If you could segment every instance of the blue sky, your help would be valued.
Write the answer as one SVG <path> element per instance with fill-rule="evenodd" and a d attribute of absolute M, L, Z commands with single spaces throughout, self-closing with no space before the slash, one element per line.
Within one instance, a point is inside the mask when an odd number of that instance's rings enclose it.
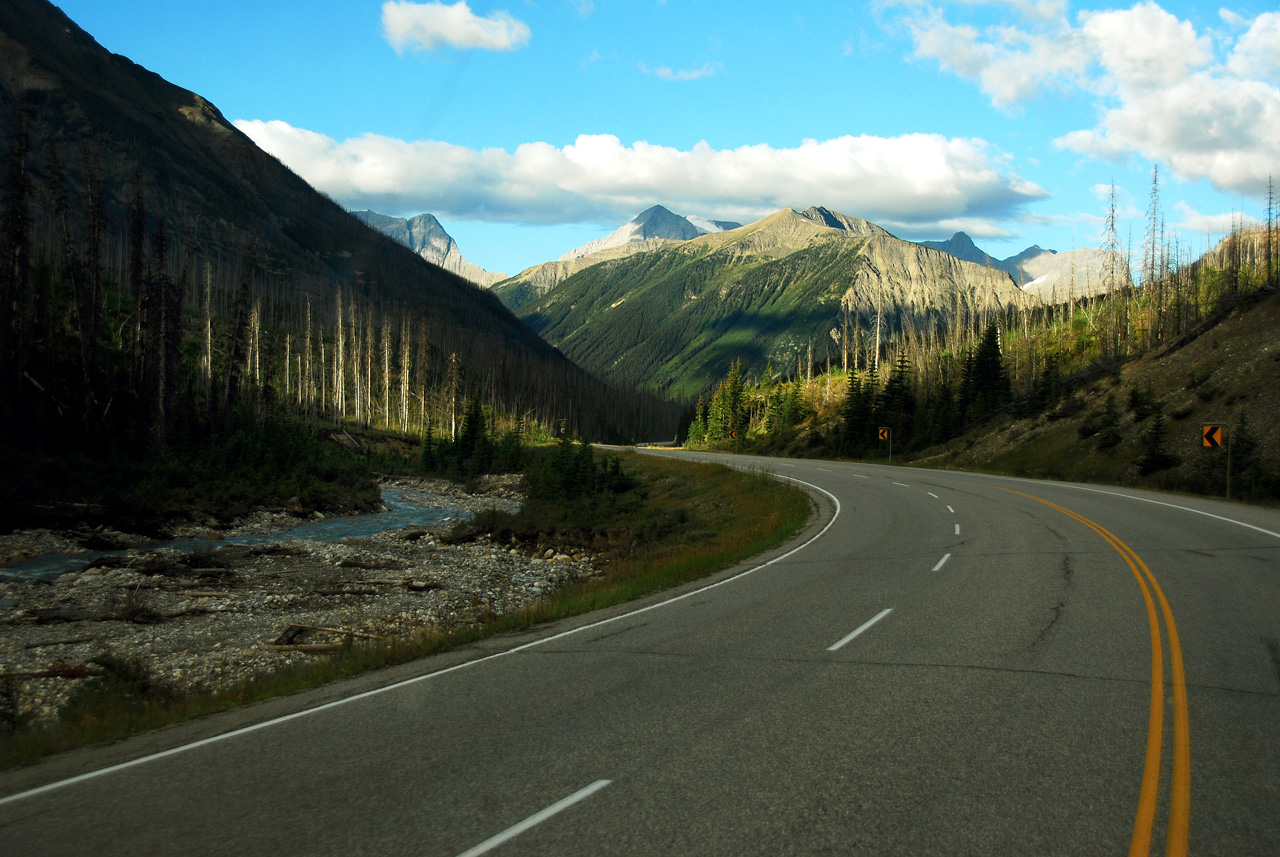
<path fill-rule="evenodd" d="M 945 238 L 962 228 L 995 257 L 1009 256 L 1032 244 L 1060 250 L 1099 245 L 1107 185 L 1115 181 L 1121 234 L 1140 256 L 1153 167 L 1160 170 L 1160 206 L 1168 234 L 1180 234 L 1185 252 L 1202 250 L 1238 217 L 1265 218 L 1267 176 L 1280 177 L 1280 12 L 1262 2 L 1202 7 L 1191 3 L 1085 4 L 1054 0 L 885 1 L 866 3 L 714 3 L 703 0 L 511 0 L 447 3 L 371 0 L 62 0 L 57 4 L 103 45 L 208 98 L 255 141 L 344 205 L 403 216 L 431 211 L 455 238 L 466 257 L 488 269 L 513 273 L 599 237 L 656 202 L 682 213 L 746 222 L 785 206 L 821 205 L 875 221 L 908 240 Z"/>

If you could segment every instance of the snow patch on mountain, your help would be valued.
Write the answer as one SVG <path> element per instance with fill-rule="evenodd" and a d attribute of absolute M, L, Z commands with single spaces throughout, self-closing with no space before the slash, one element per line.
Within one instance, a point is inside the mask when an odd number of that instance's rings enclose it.
<path fill-rule="evenodd" d="M 627 223 L 605 236 L 569 251 L 561 256 L 559 261 L 568 262 L 598 253 L 619 246 L 657 241 L 676 242 L 687 241 L 704 234 L 736 228 L 741 224 L 724 221 L 714 221 L 700 216 L 686 217 L 675 214 L 663 206 L 655 205 L 641 213 Z"/>

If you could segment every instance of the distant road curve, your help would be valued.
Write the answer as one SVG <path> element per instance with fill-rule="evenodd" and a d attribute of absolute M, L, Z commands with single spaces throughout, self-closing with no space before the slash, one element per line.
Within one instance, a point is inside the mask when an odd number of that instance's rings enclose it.
<path fill-rule="evenodd" d="M 647 454 L 685 456 L 766 469 L 805 485 L 823 512 L 797 542 L 762 559 L 667 595 L 349 682 L 0 775 L 0 836 L 13 854 L 774 854 L 1280 854 L 1280 512 L 1145 492 L 861 464 L 654 451 Z"/>

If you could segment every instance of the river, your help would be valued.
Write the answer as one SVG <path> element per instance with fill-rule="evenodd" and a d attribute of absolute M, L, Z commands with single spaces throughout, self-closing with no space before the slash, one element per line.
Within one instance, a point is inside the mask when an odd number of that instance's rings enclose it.
<path fill-rule="evenodd" d="M 154 542 L 131 549 L 143 552 L 170 549 L 186 553 L 210 550 L 222 545 L 248 545 L 296 539 L 329 542 L 354 537 L 367 537 L 386 530 L 439 524 L 465 515 L 461 514 L 457 506 L 424 505 L 421 501 L 425 494 L 384 486 L 380 495 L 387 512 L 327 517 L 308 521 L 292 528 L 266 533 L 234 535 L 218 539 L 188 538 Z M 70 571 L 76 571 L 103 557 L 126 555 L 127 550 L 45 554 L 26 561 L 0 567 L 0 582 L 16 579 L 49 579 Z"/>

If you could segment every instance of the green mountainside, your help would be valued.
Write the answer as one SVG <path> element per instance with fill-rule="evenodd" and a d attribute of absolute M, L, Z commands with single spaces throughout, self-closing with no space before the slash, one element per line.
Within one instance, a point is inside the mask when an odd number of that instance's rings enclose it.
<path fill-rule="evenodd" d="M 758 374 L 769 363 L 782 370 L 853 359 L 873 341 L 878 307 L 883 320 L 882 337 L 934 335 L 951 325 L 950 319 L 968 319 L 1039 303 L 1016 288 L 1007 274 L 893 237 L 874 224 L 816 207 L 799 213 L 787 208 L 742 228 L 706 235 L 670 248 L 594 265 L 571 276 L 552 291 L 517 311 L 527 324 L 580 365 L 606 378 L 686 400 L 709 388 L 739 358 L 744 372 Z"/>

